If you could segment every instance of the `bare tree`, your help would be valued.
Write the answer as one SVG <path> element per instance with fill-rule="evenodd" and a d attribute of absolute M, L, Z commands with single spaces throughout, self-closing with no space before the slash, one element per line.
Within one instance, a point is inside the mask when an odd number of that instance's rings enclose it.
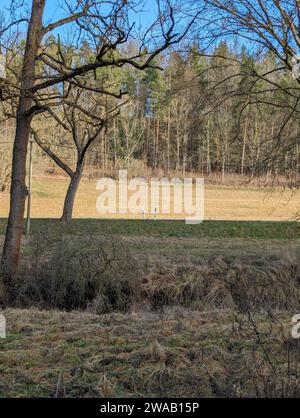
<path fill-rule="evenodd" d="M 41 119 L 37 123 L 32 125 L 32 132 L 37 143 L 41 148 L 70 178 L 70 182 L 65 199 L 63 213 L 61 219 L 66 222 L 70 222 L 72 218 L 74 203 L 76 195 L 84 169 L 86 156 L 90 149 L 100 136 L 101 132 L 106 129 L 110 121 L 119 113 L 119 108 L 123 103 L 107 109 L 107 101 L 102 97 L 106 95 L 97 93 L 97 88 L 84 89 L 67 82 L 64 83 L 61 98 L 61 106 L 57 107 L 49 107 L 47 112 L 42 114 Z M 60 146 L 74 148 L 76 155 L 75 167 L 73 167 L 64 160 L 59 151 Z M 51 139 L 47 133 L 47 129 L 40 128 L 48 121 L 49 117 L 55 122 L 54 129 L 56 137 L 58 137 L 58 144 L 53 144 Z M 52 144 L 57 146 L 58 152 L 53 149 Z M 120 99 L 123 93 L 115 96 Z M 114 95 L 111 91 L 110 95 Z"/>
<path fill-rule="evenodd" d="M 225 0 L 204 0 L 210 13 L 214 11 L 210 23 L 212 29 L 211 36 L 216 38 L 230 36 L 235 36 L 242 37 L 250 43 L 255 44 L 266 50 L 272 51 L 280 61 L 283 64 L 291 70 L 293 67 L 292 59 L 297 53 L 300 47 L 300 36 L 299 32 L 300 16 L 300 4 L 299 0 L 290 0 L 286 1 L 276 0 L 233 0 L 229 2 Z"/>
<path fill-rule="evenodd" d="M 126 162 L 127 169 L 129 169 L 133 156 L 136 151 L 141 145 L 142 140 L 144 136 L 144 129 L 143 122 L 139 114 L 138 109 L 138 103 L 131 103 L 122 110 L 120 120 L 120 125 L 119 129 L 120 131 L 120 150 L 122 157 Z"/>
<path fill-rule="evenodd" d="M 205 20 L 208 28 L 206 40 L 208 48 L 202 53 L 210 58 L 209 48 L 212 44 L 224 39 L 245 41 L 249 50 L 262 57 L 268 54 L 273 58 L 272 66 L 253 66 L 239 58 L 220 54 L 218 58 L 223 59 L 223 65 L 236 66 L 238 71 L 227 76 L 218 85 L 226 84 L 230 79 L 233 85 L 238 86 L 240 77 L 246 77 L 247 81 L 242 88 L 234 88 L 227 91 L 226 95 L 222 98 L 222 102 L 229 100 L 233 97 L 244 96 L 244 104 L 240 110 L 239 123 L 242 119 L 242 115 L 247 108 L 252 106 L 261 107 L 268 106 L 274 109 L 279 108 L 284 110 L 276 131 L 272 128 L 273 136 L 267 140 L 272 143 L 272 148 L 258 166 L 254 162 L 254 169 L 258 171 L 265 165 L 282 157 L 282 152 L 290 152 L 291 143 L 295 146 L 296 136 L 293 141 L 289 141 L 283 146 L 283 134 L 287 131 L 292 118 L 299 117 L 300 81 L 300 75 L 295 70 L 299 68 L 300 28 L 300 0 L 283 1 L 279 0 L 234 0 L 230 1 L 222 0 L 198 0 L 198 6 L 205 7 Z M 289 77 L 285 78 L 284 83 L 281 82 L 282 76 L 288 70 Z M 286 102 L 282 103 L 282 95 L 286 96 Z M 260 149 L 262 144 L 258 144 L 258 150 Z M 258 161 L 257 154 L 254 160 Z M 244 136 L 244 148 L 246 139 Z M 295 77 L 292 77 L 292 71 Z M 216 108 L 220 105 L 217 103 Z"/>
<path fill-rule="evenodd" d="M 289 100 L 287 106 L 293 115 L 297 109 L 300 92 L 300 73 L 296 83 L 292 77 L 286 80 L 286 85 L 280 84 L 279 79 L 284 70 L 290 70 L 290 76 L 296 64 L 300 45 L 300 4 L 299 0 L 282 1 L 278 0 L 263 1 L 259 0 L 234 0 L 229 2 L 225 0 L 205 0 L 198 3 L 206 5 L 207 16 L 209 20 L 208 24 L 210 31 L 209 39 L 214 42 L 219 39 L 236 39 L 245 40 L 250 48 L 255 51 L 257 55 L 270 52 L 275 58 L 272 65 L 267 68 L 265 66 L 260 70 L 234 57 L 219 57 L 231 62 L 230 66 L 236 64 L 244 69 L 244 74 L 238 73 L 229 75 L 225 81 L 247 74 L 249 83 L 245 85 L 244 94 L 255 93 L 256 103 L 264 103 L 260 95 L 266 93 L 266 87 L 260 92 L 259 85 L 262 81 L 268 84 L 269 92 L 284 92 Z M 247 101 L 246 107 L 255 103 Z M 275 106 L 275 102 L 268 103 Z"/>
<path fill-rule="evenodd" d="M 46 0 L 32 0 L 32 6 L 30 16 L 16 17 L 15 2 L 11 2 L 11 18 L 9 22 L 3 21 L 0 29 L 1 43 L 2 48 L 6 48 L 8 57 L 12 54 L 14 49 L 5 37 L 11 35 L 13 28 L 28 22 L 27 36 L 22 61 L 22 73 L 18 83 L 5 83 L 1 90 L 1 100 L 11 101 L 12 105 L 16 103 L 16 133 L 14 142 L 10 205 L 10 210 L 1 264 L 1 269 L 8 284 L 18 270 L 26 195 L 25 177 L 26 173 L 26 159 L 28 142 L 33 118 L 40 113 L 47 111 L 49 107 L 57 106 L 57 90 L 63 82 L 72 82 L 80 88 L 89 88 L 81 85 L 80 77 L 102 68 L 113 67 L 133 66 L 139 70 L 143 70 L 153 65 L 154 58 L 170 46 L 180 41 L 186 34 L 194 20 L 193 19 L 179 35 L 175 30 L 176 25 L 173 9 L 167 1 L 165 8 L 159 7 L 160 13 L 156 22 L 145 33 L 140 42 L 138 52 L 131 56 L 123 55 L 121 47 L 132 37 L 133 28 L 129 21 L 129 15 L 128 11 L 133 9 L 135 4 L 129 1 L 119 0 L 112 2 L 107 2 L 96 0 L 81 0 L 73 1 L 65 0 L 65 16 L 45 26 L 43 20 Z M 73 34 L 73 45 L 79 45 L 84 41 L 88 41 L 93 47 L 94 53 L 89 62 L 84 63 L 73 68 L 58 40 L 58 49 L 53 54 L 51 42 L 47 42 L 48 37 L 63 27 L 70 28 Z"/>

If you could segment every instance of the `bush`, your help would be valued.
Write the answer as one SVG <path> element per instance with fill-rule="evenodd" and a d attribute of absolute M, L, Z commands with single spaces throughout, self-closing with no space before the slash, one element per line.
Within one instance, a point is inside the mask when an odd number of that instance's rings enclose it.
<path fill-rule="evenodd" d="M 129 311 L 138 302 L 140 293 L 139 268 L 136 260 L 131 256 L 126 247 L 119 239 L 117 243 L 110 238 L 98 239 L 83 236 L 75 237 L 63 233 L 59 237 L 56 232 L 51 236 L 48 231 L 44 233 L 39 233 L 31 240 L 31 260 L 23 267 L 20 275 L 18 288 L 16 289 L 15 302 L 17 306 L 36 306 L 43 309 L 57 309 L 69 311 L 77 309 L 89 309 L 97 313 L 107 313 L 113 311 Z"/>

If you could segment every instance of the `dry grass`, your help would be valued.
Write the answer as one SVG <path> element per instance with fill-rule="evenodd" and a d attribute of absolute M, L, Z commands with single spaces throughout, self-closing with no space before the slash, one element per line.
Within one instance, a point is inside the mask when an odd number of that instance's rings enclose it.
<path fill-rule="evenodd" d="M 273 189 L 245 187 L 231 187 L 207 185 L 205 193 L 205 219 L 242 220 L 290 220 L 299 212 L 300 202 L 300 191 L 293 191 L 281 188 Z M 38 177 L 34 178 L 34 189 L 32 207 L 32 216 L 38 218 L 59 218 L 62 212 L 63 202 L 68 183 L 65 177 Z M 79 190 L 74 212 L 75 218 L 98 218 L 105 217 L 98 214 L 96 210 L 96 201 L 99 195 L 96 189 L 96 181 L 83 180 Z M 7 193 L 0 196 L 0 217 L 7 217 L 9 201 Z M 183 218 L 183 215 L 164 216 L 164 218 L 169 219 Z M 132 218 L 132 215 L 124 216 L 122 214 L 122 218 Z M 142 215 L 137 215 L 136 218 L 142 218 Z M 153 219 L 153 214 L 148 216 Z M 112 217 L 121 217 L 117 215 Z"/>
<path fill-rule="evenodd" d="M 246 261 L 238 259 L 227 259 L 221 256 L 213 258 L 209 261 L 197 260 L 181 262 L 149 262 L 146 266 L 146 273 L 143 284 L 143 294 L 145 298 L 145 303 L 149 302 L 152 309 L 157 309 L 165 306 L 180 305 L 190 309 L 201 311 L 205 310 L 224 309 L 237 310 L 244 313 L 248 308 L 256 312 L 260 312 L 264 310 L 277 310 L 288 311 L 292 313 L 296 312 L 299 306 L 300 288 L 298 281 L 300 270 L 297 256 L 282 256 L 263 257 Z"/>
<path fill-rule="evenodd" d="M 298 279 L 300 275 L 299 254 L 299 247 L 293 246 L 280 253 L 258 253 L 254 256 L 216 256 L 213 251 L 209 257 L 178 255 L 180 249 L 166 257 L 149 255 L 147 249 L 140 257 L 128 251 L 128 247 L 120 238 L 116 241 L 113 237 L 75 236 L 66 234 L 62 231 L 55 233 L 44 230 L 27 241 L 17 283 L 11 294 L 13 306 L 20 307 L 38 306 L 44 309 L 81 310 L 91 309 L 98 313 L 112 312 L 116 310 L 126 312 L 141 302 L 141 306 L 149 306 L 153 311 L 168 306 L 180 305 L 194 310 L 217 309 L 245 309 L 246 303 L 256 311 L 265 308 L 296 311 L 300 297 L 300 290 Z"/>
<path fill-rule="evenodd" d="M 181 253 L 179 245 L 186 246 L 189 240 L 169 239 L 174 252 L 167 257 L 144 253 L 142 273 L 138 278 L 141 291 L 141 302 L 132 304 L 128 314 L 115 312 L 104 315 L 95 315 L 90 313 L 8 309 L 3 312 L 7 319 L 8 329 L 8 339 L 0 341 L 0 397 L 181 397 L 300 397 L 298 341 L 291 339 L 291 318 L 299 309 L 300 288 L 299 279 L 298 248 L 291 249 L 285 253 L 281 250 L 275 255 L 257 253 L 251 257 L 236 257 L 232 255 L 213 257 L 213 246 L 209 261 L 195 253 L 189 256 Z M 197 241 L 192 239 L 189 243 L 191 248 Z M 157 245 L 150 240 L 149 245 Z"/>
<path fill-rule="evenodd" d="M 0 341 L 0 397 L 151 397 L 248 397 L 299 396 L 299 381 L 297 377 L 297 347 L 290 338 L 290 316 L 278 312 L 272 322 L 266 315 L 256 315 L 254 328 L 247 315 L 226 311 L 191 312 L 179 307 L 166 309 L 160 313 L 135 312 L 129 315 L 115 314 L 97 316 L 89 314 L 10 310 L 4 311 L 8 324 L 8 339 Z M 276 368 L 275 375 L 272 370 L 273 363 Z M 260 343 L 256 336 L 259 331 Z"/>

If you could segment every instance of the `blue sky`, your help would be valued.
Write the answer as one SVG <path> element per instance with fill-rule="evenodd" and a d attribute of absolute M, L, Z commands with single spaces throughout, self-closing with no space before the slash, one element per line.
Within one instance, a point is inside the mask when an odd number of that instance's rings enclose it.
<path fill-rule="evenodd" d="M 135 0 L 139 5 L 136 12 L 132 11 L 130 13 L 130 23 L 135 22 L 135 26 L 131 34 L 133 39 L 141 39 L 141 34 L 151 28 L 153 23 L 157 21 L 158 11 L 157 0 Z M 64 9 L 65 0 L 46 0 L 46 7 L 44 15 L 44 25 L 46 25 L 68 15 L 68 12 L 66 8 Z M 68 42 L 73 42 L 72 36 L 73 30 L 69 24 L 53 31 L 55 35 L 60 34 L 60 36 Z M 24 0 L 24 6 L 21 7 L 16 15 L 17 17 L 26 16 L 30 13 L 32 5 L 32 0 Z M 146 40 L 149 44 L 153 43 L 160 42 L 160 31 L 158 27 L 156 32 L 155 29 L 147 34 Z M 0 13 L 7 12 L 12 0 L 0 0 Z M 176 28 L 177 33 L 181 33 L 181 24 L 184 29 L 185 27 L 185 18 L 180 18 L 176 16 L 177 23 Z M 19 32 L 21 36 L 26 37 L 26 23 L 19 24 Z M 77 0 L 67 0 L 72 4 L 76 4 Z M 163 10 L 165 4 L 163 0 L 161 0 L 161 6 Z"/>
<path fill-rule="evenodd" d="M 146 27 L 151 23 L 152 23 L 155 18 L 157 9 L 155 0 L 145 0 L 144 2 L 145 4 L 143 8 L 143 12 L 131 15 L 132 19 L 136 22 L 137 26 Z M 64 3 L 63 0 L 46 0 L 46 6 L 44 18 L 44 22 L 54 21 L 63 15 L 63 11 L 61 5 Z M 0 0 L 1 2 L 0 7 L 0 11 L 4 10 L 4 9 L 9 7 L 11 0 Z M 25 4 L 27 9 L 31 9 L 31 0 L 25 0 Z"/>

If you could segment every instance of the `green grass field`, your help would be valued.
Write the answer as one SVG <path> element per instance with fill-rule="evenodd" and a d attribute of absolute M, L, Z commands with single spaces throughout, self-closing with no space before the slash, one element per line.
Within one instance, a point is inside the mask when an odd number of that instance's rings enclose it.
<path fill-rule="evenodd" d="M 131 236 L 155 237 L 160 238 L 166 237 L 187 238 L 201 239 L 202 238 L 214 238 L 218 239 L 229 238 L 260 239 L 266 240 L 273 239 L 284 240 L 300 238 L 300 224 L 295 222 L 258 222 L 236 221 L 205 221 L 201 224 L 195 225 L 186 225 L 184 221 L 158 221 L 126 220 L 78 220 L 74 219 L 69 226 L 64 227 L 70 234 L 115 235 L 119 235 L 124 237 Z M 60 221 L 47 219 L 32 219 L 32 233 L 34 234 L 44 227 L 51 229 L 60 229 L 62 226 Z M 5 233 L 6 219 L 0 219 L 0 235 Z"/>
<path fill-rule="evenodd" d="M 275 254 L 279 255 L 288 251 L 298 251 L 300 247 L 300 224 L 295 222 L 247 222 L 219 221 L 206 221 L 198 225 L 187 225 L 182 221 L 97 220 L 73 220 L 70 225 L 62 226 L 61 221 L 46 219 L 33 219 L 31 232 L 33 236 L 41 232 L 56 234 L 64 231 L 65 234 L 74 236 L 87 235 L 99 237 L 110 236 L 114 239 L 120 239 L 126 242 L 131 251 L 136 255 L 146 257 L 152 256 L 157 257 L 165 257 L 184 261 L 187 257 L 206 258 L 216 257 L 220 255 L 237 258 L 258 257 Z M 0 218 L 0 243 L 4 238 L 6 220 Z M 28 253 L 27 244 L 27 238 L 25 238 L 23 249 L 24 254 Z"/>

